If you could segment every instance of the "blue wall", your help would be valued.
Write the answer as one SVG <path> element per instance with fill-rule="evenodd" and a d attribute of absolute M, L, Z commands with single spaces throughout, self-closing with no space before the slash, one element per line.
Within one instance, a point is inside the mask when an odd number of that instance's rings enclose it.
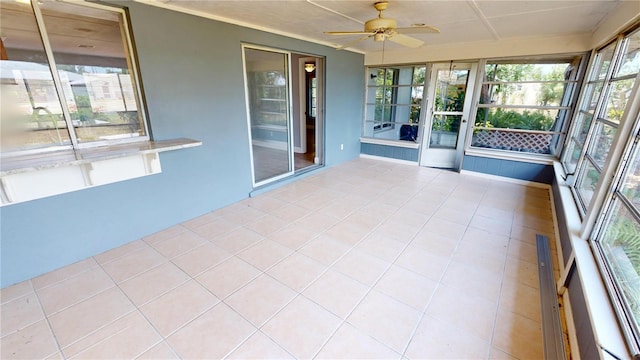
<path fill-rule="evenodd" d="M 510 178 L 547 184 L 551 184 L 554 178 L 553 166 L 519 161 L 500 159 L 468 155 L 464 156 L 462 169 L 465 170 L 506 177 Z"/>
<path fill-rule="evenodd" d="M 330 166 L 360 156 L 359 140 L 362 115 L 364 59 L 362 55 L 193 16 L 128 1 L 133 31 L 153 136 L 158 140 L 185 137 L 201 140 L 204 146 L 161 154 L 162 173 L 154 175 L 0 208 L 1 242 L 1 286 L 4 287 L 80 260 L 245 198 L 252 190 L 244 88 L 241 43 L 257 44 L 326 57 L 325 163 Z"/>
<path fill-rule="evenodd" d="M 361 143 L 361 153 L 364 154 L 384 157 L 417 162 L 418 158 L 419 150 L 415 149 L 393 146 L 384 145 L 367 143 Z"/>

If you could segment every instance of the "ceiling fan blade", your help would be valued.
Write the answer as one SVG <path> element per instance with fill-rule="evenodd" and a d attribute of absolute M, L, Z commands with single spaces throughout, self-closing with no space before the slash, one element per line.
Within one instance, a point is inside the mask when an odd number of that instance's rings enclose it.
<path fill-rule="evenodd" d="M 359 42 L 367 39 L 374 36 L 375 34 L 376 33 L 372 34 L 368 33 L 368 35 L 357 39 L 357 40 L 351 42 L 343 45 L 335 49 L 338 50 L 342 50 L 352 46 L 353 45 Z"/>
<path fill-rule="evenodd" d="M 324 32 L 324 34 L 333 35 L 372 35 L 375 33 L 370 31 L 369 32 L 363 31 L 330 31 L 328 32 Z"/>
<path fill-rule="evenodd" d="M 432 33 L 436 34 L 441 32 L 440 31 L 437 27 L 426 25 L 422 26 L 415 26 L 399 28 L 395 28 L 394 30 L 401 33 L 406 34 Z"/>
<path fill-rule="evenodd" d="M 391 41 L 407 47 L 416 48 L 421 46 L 425 43 L 423 41 L 412 37 L 395 32 L 392 33 L 387 36 L 387 39 Z"/>

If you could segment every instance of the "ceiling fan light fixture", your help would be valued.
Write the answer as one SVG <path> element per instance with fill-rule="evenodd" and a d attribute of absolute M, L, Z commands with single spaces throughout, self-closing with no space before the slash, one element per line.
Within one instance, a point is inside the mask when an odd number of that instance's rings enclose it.
<path fill-rule="evenodd" d="M 385 39 L 385 33 L 376 33 L 374 36 L 374 41 L 379 42 L 383 42 Z"/>
<path fill-rule="evenodd" d="M 420 23 L 413 24 L 409 27 L 402 27 L 398 28 L 396 20 L 392 18 L 384 17 L 383 12 L 389 5 L 389 1 L 383 0 L 374 3 L 374 7 L 379 13 L 377 18 L 371 19 L 364 23 L 364 31 L 333 31 L 325 32 L 325 34 L 342 36 L 347 35 L 353 36 L 358 35 L 361 37 L 347 44 L 336 48 L 340 50 L 347 48 L 361 41 L 373 38 L 374 42 L 382 42 L 388 40 L 401 45 L 412 48 L 417 48 L 423 45 L 425 41 L 412 37 L 406 34 L 417 34 L 440 33 L 440 30 L 435 27 Z"/>

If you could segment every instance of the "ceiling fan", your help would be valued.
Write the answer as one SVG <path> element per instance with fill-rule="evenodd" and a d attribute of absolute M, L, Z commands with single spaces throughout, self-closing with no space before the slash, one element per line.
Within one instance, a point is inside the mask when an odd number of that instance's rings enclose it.
<path fill-rule="evenodd" d="M 435 27 L 423 24 L 416 24 L 410 27 L 398 28 L 396 20 L 392 18 L 384 18 L 382 12 L 388 8 L 389 1 L 379 1 L 372 4 L 379 13 L 378 17 L 365 22 L 364 27 L 364 31 L 330 31 L 324 33 L 331 35 L 366 35 L 337 49 L 343 49 L 351 46 L 359 42 L 367 39 L 373 37 L 375 42 L 382 42 L 388 39 L 391 41 L 407 47 L 416 48 L 424 44 L 424 41 L 405 35 L 406 34 L 431 33 L 440 33 L 439 29 Z"/>

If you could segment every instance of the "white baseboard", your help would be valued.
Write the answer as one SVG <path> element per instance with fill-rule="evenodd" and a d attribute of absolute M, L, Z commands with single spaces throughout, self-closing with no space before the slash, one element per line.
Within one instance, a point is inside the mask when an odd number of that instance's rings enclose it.
<path fill-rule="evenodd" d="M 551 190 L 551 185 L 542 183 L 524 180 L 495 175 L 466 170 L 461 170 L 460 172 L 461 174 L 475 176 L 488 179 L 493 180 L 511 183 L 521 185 Z"/>
<path fill-rule="evenodd" d="M 415 161 L 413 161 L 398 159 L 372 155 L 364 154 L 360 154 L 360 158 L 364 158 L 371 159 L 379 160 L 396 163 L 417 166 L 419 162 Z"/>

